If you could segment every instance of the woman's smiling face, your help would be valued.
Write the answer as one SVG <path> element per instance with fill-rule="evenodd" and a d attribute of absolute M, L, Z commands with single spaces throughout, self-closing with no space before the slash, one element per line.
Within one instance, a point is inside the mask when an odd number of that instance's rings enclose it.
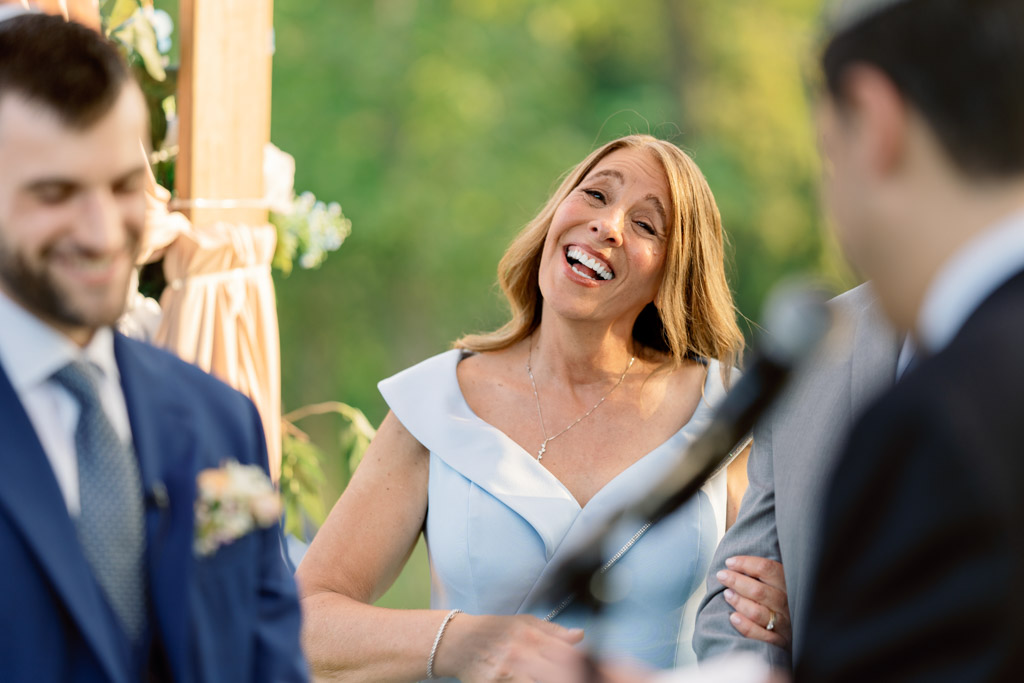
<path fill-rule="evenodd" d="M 642 149 L 621 148 L 605 156 L 562 201 L 555 211 L 545 242 L 539 270 L 539 284 L 545 307 L 571 319 L 622 319 L 631 325 L 642 309 L 656 297 L 662 281 L 669 226 L 669 188 L 662 165 L 653 154 Z"/>

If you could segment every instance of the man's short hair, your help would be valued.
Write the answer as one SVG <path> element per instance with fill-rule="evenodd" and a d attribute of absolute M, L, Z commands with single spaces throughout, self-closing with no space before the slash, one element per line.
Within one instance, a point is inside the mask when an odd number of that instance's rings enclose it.
<path fill-rule="evenodd" d="M 841 105 L 844 100 L 844 77 L 847 67 L 859 63 L 868 63 L 884 71 L 908 102 L 925 118 L 950 159 L 963 173 L 982 178 L 1003 177 L 1024 173 L 1024 0 L 904 0 L 872 14 L 833 36 L 821 60 L 828 91 Z"/>
<path fill-rule="evenodd" d="M 38 13 L 25 13 L 0 22 L 0 99 L 15 93 L 27 100 L 41 104 L 54 111 L 67 126 L 83 130 L 96 122 L 113 107 L 124 87 L 132 78 L 128 67 L 113 44 L 89 28 L 57 17 Z"/>

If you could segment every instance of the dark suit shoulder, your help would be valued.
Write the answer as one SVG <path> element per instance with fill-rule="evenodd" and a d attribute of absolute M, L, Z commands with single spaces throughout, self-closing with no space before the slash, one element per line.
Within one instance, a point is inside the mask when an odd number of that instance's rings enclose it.
<path fill-rule="evenodd" d="M 1024 463 L 1019 456 L 1020 407 L 1024 404 L 1024 358 L 1019 350 L 1024 347 L 1024 324 L 1012 334 L 1001 315 L 990 315 L 975 320 L 941 353 L 920 363 L 868 410 L 854 429 L 846 459 L 857 461 L 844 464 L 847 469 L 866 470 L 876 467 L 887 470 L 894 464 L 887 456 L 898 452 L 900 461 L 920 467 L 934 466 L 938 460 L 959 460 L 968 469 L 976 485 L 994 493 L 1003 492 L 1005 504 L 1015 504 L 1019 496 L 1018 485 L 1024 482 L 1015 478 L 1024 475 Z"/>
<path fill-rule="evenodd" d="M 825 520 L 821 558 L 810 618 L 808 645 L 798 669 L 798 680 L 1000 680 L 1023 665 L 1024 631 L 1015 615 L 1024 611 L 1024 596 L 1011 588 L 1024 579 L 1024 542 L 1019 531 L 1024 525 L 1024 464 L 1019 445 L 1020 406 L 1024 405 L 1024 321 L 1019 314 L 1024 296 L 1024 280 L 990 297 L 942 352 L 923 360 L 875 404 L 858 423 L 835 472 Z"/>
<path fill-rule="evenodd" d="M 1003 495 L 993 494 L 994 471 L 972 460 L 970 443 L 952 421 L 943 421 L 923 408 L 942 401 L 925 398 L 913 405 L 897 402 L 906 390 L 892 393 L 866 415 L 848 445 L 835 472 L 823 526 L 822 551 L 807 624 L 807 642 L 797 669 L 797 681 L 1001 680 L 1001 674 L 1020 663 L 1009 661 L 1006 637 L 1020 639 L 1020 630 L 1011 615 L 1019 613 L 1020 600 L 1005 589 L 1023 579 L 1018 541 L 1021 516 Z"/>

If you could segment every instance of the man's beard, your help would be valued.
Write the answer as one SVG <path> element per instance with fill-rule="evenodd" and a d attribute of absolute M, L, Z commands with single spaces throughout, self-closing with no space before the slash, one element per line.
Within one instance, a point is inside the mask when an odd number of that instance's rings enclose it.
<path fill-rule="evenodd" d="M 83 293 L 74 291 L 70 286 L 61 283 L 46 270 L 50 249 L 45 249 L 35 268 L 22 253 L 9 250 L 0 240 L 0 285 L 24 308 L 38 317 L 58 325 L 93 330 L 114 324 L 123 313 L 127 298 L 128 277 L 114 304 L 104 305 L 100 302 L 83 301 Z"/>

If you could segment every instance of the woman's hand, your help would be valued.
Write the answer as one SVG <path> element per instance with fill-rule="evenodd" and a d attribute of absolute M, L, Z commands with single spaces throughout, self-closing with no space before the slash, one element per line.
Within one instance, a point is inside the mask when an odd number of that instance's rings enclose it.
<path fill-rule="evenodd" d="M 455 676 L 465 683 L 516 682 L 562 683 L 570 673 L 582 667 L 583 653 L 575 647 L 584 637 L 581 629 L 570 629 L 526 615 L 510 616 L 479 616 L 459 614 L 451 621 L 439 645 L 435 660 L 435 670 L 439 676 Z"/>
<path fill-rule="evenodd" d="M 737 630 L 746 637 L 763 641 L 789 650 L 792 638 L 792 630 L 783 567 L 781 563 L 769 559 L 749 556 L 737 556 L 726 560 L 727 569 L 717 572 L 716 577 L 726 588 L 724 595 L 727 602 L 736 610 L 730 617 L 730 621 Z"/>

